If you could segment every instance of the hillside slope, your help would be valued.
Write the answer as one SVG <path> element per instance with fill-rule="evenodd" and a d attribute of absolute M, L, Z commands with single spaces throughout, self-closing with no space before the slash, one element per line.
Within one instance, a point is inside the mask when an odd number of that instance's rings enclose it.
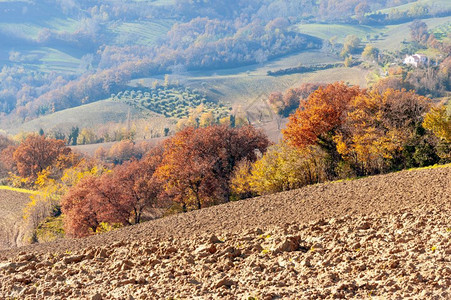
<path fill-rule="evenodd" d="M 292 191 L 218 206 L 181 215 L 177 215 L 85 239 L 60 241 L 56 243 L 29 246 L 16 251 L 0 251 L 0 297 L 31 297 L 60 298 L 77 297 L 97 299 L 124 298 L 130 295 L 137 299 L 156 298 L 181 298 L 262 299 L 321 298 L 326 297 L 365 298 L 369 296 L 398 297 L 445 298 L 451 296 L 451 221 L 451 166 L 443 168 L 407 171 L 357 180 L 315 185 Z"/>
<path fill-rule="evenodd" d="M 4 190 L 0 188 L 0 249 L 4 249 L 24 245 L 23 240 L 25 232 L 24 229 L 23 214 L 23 210 L 26 204 L 30 201 L 29 194 L 17 192 L 16 191 Z"/>

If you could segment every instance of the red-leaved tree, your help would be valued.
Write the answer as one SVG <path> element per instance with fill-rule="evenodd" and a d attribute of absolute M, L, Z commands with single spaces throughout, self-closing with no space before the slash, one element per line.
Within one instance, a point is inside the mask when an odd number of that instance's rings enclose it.
<path fill-rule="evenodd" d="M 55 164 L 61 156 L 65 156 L 71 153 L 71 149 L 65 146 L 64 141 L 60 140 L 46 138 L 45 136 L 34 135 L 30 135 L 18 146 L 13 155 L 13 158 L 19 175 L 33 180 L 37 177 L 38 173 Z"/>
<path fill-rule="evenodd" d="M 193 207 L 199 209 L 204 206 L 229 201 L 231 193 L 230 188 L 230 179 L 235 166 L 244 159 L 254 162 L 257 158 L 257 152 L 265 152 L 269 144 L 267 137 L 260 131 L 250 126 L 238 128 L 232 128 L 225 126 L 212 126 L 205 128 L 188 128 L 178 133 L 165 143 L 165 149 L 161 166 L 157 169 L 156 174 L 164 184 L 166 192 L 181 204 L 183 212 Z"/>
<path fill-rule="evenodd" d="M 161 160 L 161 156 L 162 148 L 157 147 L 152 150 L 140 161 L 134 160 L 115 167 L 112 171 L 97 178 L 93 177 L 89 177 L 83 180 L 69 191 L 67 195 L 62 199 L 62 210 L 65 215 L 65 224 L 66 232 L 71 236 L 80 237 L 96 232 L 99 225 L 103 222 L 112 224 L 117 223 L 124 225 L 130 225 L 139 223 L 142 219 L 144 210 L 150 208 L 156 208 L 159 204 L 159 197 L 161 193 L 161 184 L 157 178 L 153 175 Z"/>

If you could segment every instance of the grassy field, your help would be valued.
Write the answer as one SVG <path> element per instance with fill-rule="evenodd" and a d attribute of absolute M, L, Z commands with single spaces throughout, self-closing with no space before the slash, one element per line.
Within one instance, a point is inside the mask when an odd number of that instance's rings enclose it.
<path fill-rule="evenodd" d="M 358 25 L 326 24 L 303 24 L 295 26 L 296 30 L 302 33 L 308 34 L 323 39 L 328 40 L 333 37 L 336 37 L 338 43 L 342 43 L 347 35 L 355 35 L 361 39 L 364 43 L 369 43 L 373 44 L 378 48 L 384 50 L 395 51 L 402 47 L 401 41 L 411 41 L 409 25 L 412 23 L 410 22 L 402 24 L 396 25 L 374 27 Z M 451 17 L 424 19 L 423 21 L 428 25 L 429 30 L 435 31 L 435 27 L 440 32 L 448 32 L 451 22 Z M 450 5 L 451 7 L 451 1 L 449 1 Z"/>
<path fill-rule="evenodd" d="M 428 6 L 432 8 L 450 9 L 451 7 L 451 2 L 448 0 L 419 0 L 417 1 L 398 6 L 380 10 L 375 13 L 381 12 L 379 13 L 391 13 L 389 12 L 395 9 L 401 12 L 407 11 L 411 9 L 415 6 L 417 5 Z"/>
<path fill-rule="evenodd" d="M 111 32 L 116 35 L 115 40 L 115 44 L 126 45 L 131 43 L 141 45 L 152 45 L 168 32 L 174 23 L 174 20 L 158 20 L 153 22 L 126 23 L 122 23 L 116 26 L 116 25 L 110 28 Z"/>
<path fill-rule="evenodd" d="M 132 118 L 134 119 L 147 118 L 158 118 L 159 116 L 155 114 L 150 115 L 145 115 L 140 111 L 124 103 L 116 102 L 110 99 L 92 103 L 69 109 L 57 112 L 53 114 L 44 116 L 25 123 L 21 125 L 12 126 L 9 131 L 14 134 L 21 132 L 19 131 L 32 132 L 36 132 L 41 128 L 47 131 L 55 128 L 59 128 L 63 131 L 68 130 L 75 126 L 82 128 L 92 128 L 99 125 L 114 122 L 124 122 L 127 118 L 129 110 Z"/>
<path fill-rule="evenodd" d="M 0 186 L 0 191 L 10 191 L 19 193 L 23 193 L 32 195 L 36 195 L 40 193 L 37 192 L 32 190 L 23 189 L 19 188 L 15 188 L 8 186 Z"/>
<path fill-rule="evenodd" d="M 328 24 L 302 24 L 300 25 L 296 25 L 295 29 L 299 32 L 320 38 L 326 40 L 328 40 L 333 37 L 336 37 L 338 43 L 343 43 L 346 36 L 351 35 L 355 35 L 361 39 L 365 41 L 376 38 L 374 36 L 379 36 L 384 33 L 385 29 L 384 27 L 375 27 L 359 25 Z"/>
<path fill-rule="evenodd" d="M 402 46 L 401 42 L 404 40 L 407 41 L 411 41 L 410 35 L 410 31 L 409 26 L 411 22 L 398 25 L 386 26 L 384 30 L 384 37 L 373 44 L 380 49 L 384 50 L 393 51 L 400 49 Z M 437 27 L 440 27 L 451 22 L 451 17 L 445 17 L 441 18 L 435 18 L 422 20 L 427 24 L 429 29 L 432 30 Z"/>

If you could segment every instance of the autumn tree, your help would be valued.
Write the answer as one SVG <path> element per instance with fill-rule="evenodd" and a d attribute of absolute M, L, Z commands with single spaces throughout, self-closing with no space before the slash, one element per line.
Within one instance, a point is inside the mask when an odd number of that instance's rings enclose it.
<path fill-rule="evenodd" d="M 429 109 L 429 100 L 410 91 L 397 91 L 389 89 L 382 94 L 373 91 L 353 98 L 348 107 L 345 120 L 341 128 L 334 137 L 338 151 L 346 161 L 350 163 L 357 175 L 366 175 L 408 167 L 419 166 L 430 162 L 431 157 L 420 157 L 419 153 L 430 147 L 421 130 L 421 125 L 424 113 Z"/>
<path fill-rule="evenodd" d="M 92 144 L 96 143 L 98 139 L 96 135 L 92 129 L 87 128 L 83 128 L 81 131 L 81 132 L 78 133 L 78 131 L 72 132 L 74 135 L 77 134 L 77 139 L 75 144 L 78 145 Z M 78 130 L 78 129 L 79 128 L 75 129 Z"/>
<path fill-rule="evenodd" d="M 123 140 L 114 144 L 110 149 L 107 156 L 108 160 L 115 164 L 120 164 L 126 161 L 133 159 L 133 158 L 138 159 L 142 157 L 142 151 L 136 143 L 132 141 L 127 139 L 128 140 Z"/>
<path fill-rule="evenodd" d="M 347 56 L 346 55 L 344 62 L 344 66 L 348 68 L 352 67 L 353 65 L 353 56 L 351 55 Z"/>
<path fill-rule="evenodd" d="M 7 137 L 0 134 L 0 180 L 8 175 L 8 172 L 12 172 L 15 168 L 15 164 L 13 160 L 13 154 L 17 147 L 13 144 L 15 143 Z"/>
<path fill-rule="evenodd" d="M 396 90 L 403 90 L 401 89 L 410 90 L 414 90 L 414 87 L 403 79 L 400 75 L 402 75 L 402 70 L 399 70 L 400 74 L 399 75 L 397 69 L 392 76 L 389 76 L 385 78 L 383 78 L 376 82 L 371 88 L 373 90 L 379 92 L 377 93 L 382 93 L 389 89 Z"/>
<path fill-rule="evenodd" d="M 330 161 L 328 172 L 330 179 L 343 173 L 358 175 L 366 175 L 411 167 L 428 165 L 437 162 L 438 158 L 435 147 L 435 141 L 427 134 L 422 126 L 424 114 L 428 112 L 430 100 L 417 94 L 413 91 L 387 89 L 381 94 L 377 90 L 363 91 L 356 87 L 352 88 L 336 83 L 320 89 L 311 95 L 290 118 L 288 125 L 284 132 L 284 138 L 292 145 L 301 149 L 311 145 L 316 145 L 322 148 L 329 156 Z M 349 168 L 354 172 L 344 171 Z"/>
<path fill-rule="evenodd" d="M 214 125 L 215 121 L 216 122 L 213 112 L 209 111 L 202 114 L 199 119 L 199 126 L 201 127 L 205 127 L 209 126 Z"/>
<path fill-rule="evenodd" d="M 258 195 L 251 186 L 251 182 L 250 178 L 251 178 L 252 163 L 247 160 L 242 160 L 237 164 L 231 177 L 230 185 L 232 193 L 233 200 L 238 200 L 250 198 Z"/>
<path fill-rule="evenodd" d="M 98 177 L 88 176 L 79 181 L 62 199 L 62 210 L 65 215 L 65 225 L 66 231 L 70 236 L 80 237 L 96 232 L 102 223 L 128 225 L 136 224 L 142 221 L 144 210 L 158 207 L 161 191 L 161 183 L 153 174 L 160 163 L 162 150 L 158 147 L 152 150 L 140 161 L 134 160 L 117 166 L 110 172 L 105 172 Z"/>
<path fill-rule="evenodd" d="M 86 177 L 99 176 L 107 171 L 105 167 L 92 160 L 86 159 L 77 159 L 76 164 L 75 162 L 61 171 L 56 167 L 52 166 L 39 173 L 35 183 L 35 187 L 38 192 L 30 197 L 31 201 L 26 206 L 24 210 L 24 219 L 33 231 L 49 218 L 61 217 L 61 198 L 73 187 Z M 42 242 L 50 241 L 62 235 L 60 229 L 53 226 L 49 230 L 53 234 L 42 236 L 32 235 L 34 242 Z"/>
<path fill-rule="evenodd" d="M 451 143 L 451 115 L 447 111 L 445 106 L 443 105 L 437 107 L 433 107 L 426 115 L 424 119 L 423 125 L 426 129 L 430 130 L 439 138 L 443 140 L 448 143 Z"/>
<path fill-rule="evenodd" d="M 84 179 L 75 187 L 66 194 L 62 201 L 62 210 L 65 215 L 64 221 L 65 223 L 65 231 L 68 236 L 79 237 L 85 236 L 96 231 L 101 222 L 99 216 L 98 217 L 99 205 L 95 192 L 98 188 L 99 184 L 97 178 L 91 176 Z"/>
<path fill-rule="evenodd" d="M 11 140 L 6 136 L 5 136 L 0 133 L 0 152 L 2 151 L 11 145 L 13 145 L 14 144 L 12 140 Z"/>
<path fill-rule="evenodd" d="M 326 179 L 325 156 L 318 147 L 308 147 L 299 149 L 282 142 L 282 143 L 269 147 L 268 151 L 258 160 L 252 164 L 248 168 L 246 173 L 246 165 L 240 167 L 236 171 L 232 180 L 232 186 L 235 193 L 242 195 L 255 193 L 260 195 L 269 194 L 299 188 L 306 185 L 321 182 Z"/>
<path fill-rule="evenodd" d="M 267 137 L 261 132 L 250 126 L 246 126 L 239 128 L 232 128 L 222 125 L 217 125 L 204 128 L 188 128 L 178 133 L 165 143 L 165 149 L 161 166 L 157 169 L 156 174 L 164 183 L 165 190 L 175 201 L 180 202 L 183 212 L 193 207 L 198 209 L 216 203 L 226 202 L 230 200 L 231 193 L 229 184 L 231 175 L 236 165 L 243 160 L 255 161 L 257 157 L 257 151 L 264 152 L 269 144 Z"/>
<path fill-rule="evenodd" d="M 145 209 L 155 208 L 159 205 L 158 200 L 161 193 L 161 183 L 156 176 L 153 176 L 155 171 L 161 162 L 161 151 L 159 154 L 156 150 L 152 150 L 147 156 L 140 161 L 135 160 L 116 167 L 111 174 L 105 175 L 102 181 L 106 180 L 106 184 L 103 189 L 109 189 L 113 188 L 118 190 L 124 200 L 120 203 L 111 202 L 109 209 L 112 215 L 122 215 L 116 221 L 129 225 L 140 223 Z M 108 220 L 114 219 L 109 216 Z"/>
<path fill-rule="evenodd" d="M 425 44 L 428 40 L 429 36 L 427 24 L 420 20 L 415 20 L 409 25 L 410 33 L 412 40 L 421 44 Z"/>
<path fill-rule="evenodd" d="M 318 83 L 303 83 L 298 87 L 287 89 L 284 94 L 277 92 L 271 93 L 268 99 L 269 103 L 276 113 L 285 117 L 286 117 L 294 110 L 298 107 L 300 102 L 308 98 L 308 96 L 322 85 Z"/>
<path fill-rule="evenodd" d="M 311 145 L 318 145 L 330 152 L 336 147 L 332 138 L 336 131 L 344 121 L 345 117 L 345 112 L 351 100 L 364 92 L 357 87 L 349 87 L 342 83 L 335 83 L 320 88 L 310 95 L 306 101 L 302 102 L 294 114 L 289 117 L 289 121 L 286 129 L 282 131 L 284 135 L 284 139 L 290 144 L 296 147 L 301 148 Z"/>
<path fill-rule="evenodd" d="M 26 140 L 20 144 L 13 154 L 13 158 L 17 167 L 17 171 L 20 176 L 35 180 L 38 174 L 47 168 L 57 163 L 60 158 L 71 153 L 71 149 L 65 146 L 64 142 L 60 140 L 50 139 L 43 136 L 31 135 L 26 138 Z"/>
<path fill-rule="evenodd" d="M 372 61 L 376 61 L 377 63 L 379 52 L 379 50 L 373 46 L 369 44 L 367 45 L 366 45 L 363 52 L 362 53 L 362 57 L 367 60 Z"/>

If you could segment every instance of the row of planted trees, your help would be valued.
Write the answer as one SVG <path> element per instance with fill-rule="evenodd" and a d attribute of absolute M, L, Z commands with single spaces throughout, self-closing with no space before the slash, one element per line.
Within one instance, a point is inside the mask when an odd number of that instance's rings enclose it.
<path fill-rule="evenodd" d="M 83 236 L 97 232 L 106 224 L 123 226 L 134 224 L 155 216 L 155 211 L 166 212 L 183 212 L 258 195 L 278 192 L 328 180 L 376 174 L 451 161 L 451 117 L 444 107 L 432 104 L 430 100 L 413 92 L 389 90 L 381 92 L 336 83 L 321 87 L 300 102 L 300 106 L 290 118 L 287 128 L 283 132 L 285 140 L 272 146 L 264 134 L 250 126 L 232 128 L 225 125 L 216 125 L 203 128 L 188 127 L 149 151 L 139 161 L 137 157 L 129 161 L 119 161 L 117 166 L 109 167 L 76 155 L 56 141 L 36 136 L 30 137 L 13 151 L 6 149 L 1 153 L 11 153 L 18 178 L 26 178 L 40 188 L 41 193 L 35 197 L 35 202 L 52 203 L 51 207 L 58 212 L 60 207 L 64 215 L 66 232 L 72 236 Z M 30 143 L 33 139 L 57 146 L 55 151 Z M 44 163 L 35 163 L 42 158 L 43 153 L 52 153 L 52 159 L 46 158 Z M 32 149 L 42 149 L 38 153 Z M 20 160 L 28 161 L 25 165 Z"/>

